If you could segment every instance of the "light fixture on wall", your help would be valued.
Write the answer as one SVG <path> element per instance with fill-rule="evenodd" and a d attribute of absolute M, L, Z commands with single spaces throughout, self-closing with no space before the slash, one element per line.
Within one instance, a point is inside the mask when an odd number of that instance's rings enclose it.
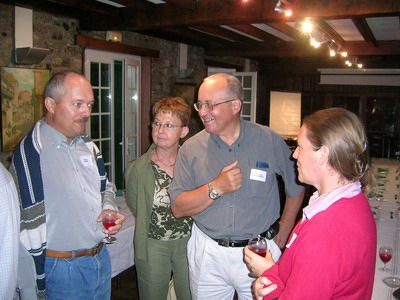
<path fill-rule="evenodd" d="M 278 0 L 274 9 L 274 11 L 285 15 L 287 17 L 289 17 L 293 15 L 293 10 L 292 6 L 293 6 L 291 2 L 287 0 Z"/>
<path fill-rule="evenodd" d="M 122 42 L 122 34 L 121 32 L 113 31 L 107 31 L 106 34 L 106 39 L 107 41 L 116 42 L 120 42 L 118 43 Z"/>

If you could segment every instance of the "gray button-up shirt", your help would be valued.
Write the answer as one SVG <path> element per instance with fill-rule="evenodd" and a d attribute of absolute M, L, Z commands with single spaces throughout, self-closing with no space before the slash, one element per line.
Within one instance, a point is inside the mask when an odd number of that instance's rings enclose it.
<path fill-rule="evenodd" d="M 280 207 L 279 192 L 277 183 L 276 174 L 281 175 L 285 183 L 286 194 L 291 197 L 298 195 L 304 189 L 296 181 L 295 168 L 294 163 L 291 159 L 291 152 L 282 138 L 267 127 L 242 120 L 240 136 L 236 142 L 230 146 L 225 143 L 216 135 L 211 135 L 204 130 L 185 142 L 180 149 L 176 162 L 173 181 L 169 193 L 173 202 L 181 192 L 192 190 L 206 184 L 216 178 L 223 167 L 237 160 L 243 176 L 243 185 L 237 192 L 225 194 L 204 211 L 192 217 L 196 224 L 204 233 L 213 238 L 247 239 L 263 232 L 279 218 Z"/>
<path fill-rule="evenodd" d="M 108 181 L 103 198 L 100 192 L 100 178 L 94 155 L 85 144 L 81 137 L 76 137 L 71 144 L 67 144 L 67 138 L 62 134 L 47 124 L 42 120 L 40 129 L 42 148 L 40 159 L 40 164 L 43 178 L 46 218 L 47 240 L 47 248 L 58 251 L 69 251 L 84 248 L 91 248 L 102 240 L 104 236 L 102 224 L 95 221 L 103 209 L 107 208 L 117 210 L 113 200 L 114 196 L 113 185 Z"/>

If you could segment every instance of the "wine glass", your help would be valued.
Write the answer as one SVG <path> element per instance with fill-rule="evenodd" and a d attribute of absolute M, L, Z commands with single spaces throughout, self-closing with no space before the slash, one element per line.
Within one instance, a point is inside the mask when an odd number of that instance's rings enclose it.
<path fill-rule="evenodd" d="M 383 268 L 379 269 L 381 270 L 386 271 L 390 270 L 386 268 L 386 263 L 388 263 L 391 259 L 393 254 L 393 250 L 392 247 L 386 246 L 381 246 L 379 249 L 379 256 L 382 261 L 384 264 Z"/>
<path fill-rule="evenodd" d="M 114 215 L 113 212 L 106 212 L 102 223 L 103 223 L 104 228 L 108 230 L 111 227 L 116 225 L 115 222 L 116 220 Z M 116 238 L 107 233 L 107 235 L 104 239 L 104 242 L 108 244 L 112 244 L 115 240 L 116 242 Z"/>
<path fill-rule="evenodd" d="M 265 257 L 267 249 L 268 249 L 267 240 L 267 239 L 258 235 L 258 237 L 256 238 L 250 239 L 248 243 L 249 249 L 255 253 L 263 257 Z"/>

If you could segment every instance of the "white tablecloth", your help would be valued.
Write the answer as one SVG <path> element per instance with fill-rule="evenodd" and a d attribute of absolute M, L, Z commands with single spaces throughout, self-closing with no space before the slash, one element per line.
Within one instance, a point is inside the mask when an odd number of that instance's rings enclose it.
<path fill-rule="evenodd" d="M 112 244 L 106 244 L 110 255 L 112 267 L 112 277 L 116 276 L 120 273 L 134 265 L 134 252 L 133 243 L 135 224 L 135 219 L 128 207 L 123 197 L 116 198 L 116 202 L 120 209 L 120 212 L 126 216 L 126 219 L 121 229 L 115 236 L 118 239 Z"/>
<path fill-rule="evenodd" d="M 396 299 L 392 295 L 394 288 L 390 288 L 383 283 L 383 279 L 391 276 L 400 277 L 400 233 L 399 198 L 399 190 L 400 162 L 393 160 L 375 159 L 372 164 L 374 168 L 375 174 L 378 179 L 378 194 L 374 197 L 370 198 L 370 205 L 376 217 L 377 231 L 377 249 L 376 268 L 373 295 L 372 300 L 392 300 Z M 390 270 L 389 272 L 380 270 L 383 266 L 383 262 L 380 260 L 378 251 L 380 246 L 391 246 L 393 249 L 393 259 L 386 265 Z M 397 200 L 394 198 L 397 194 Z"/>

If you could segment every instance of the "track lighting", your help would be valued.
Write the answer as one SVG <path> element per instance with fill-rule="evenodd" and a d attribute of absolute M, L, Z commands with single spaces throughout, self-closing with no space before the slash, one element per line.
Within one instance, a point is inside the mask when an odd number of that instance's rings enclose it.
<path fill-rule="evenodd" d="M 274 11 L 286 15 L 284 16 L 288 17 L 292 16 L 293 12 L 292 8 L 292 4 L 287 0 L 278 0 L 278 1 L 275 7 Z"/>

